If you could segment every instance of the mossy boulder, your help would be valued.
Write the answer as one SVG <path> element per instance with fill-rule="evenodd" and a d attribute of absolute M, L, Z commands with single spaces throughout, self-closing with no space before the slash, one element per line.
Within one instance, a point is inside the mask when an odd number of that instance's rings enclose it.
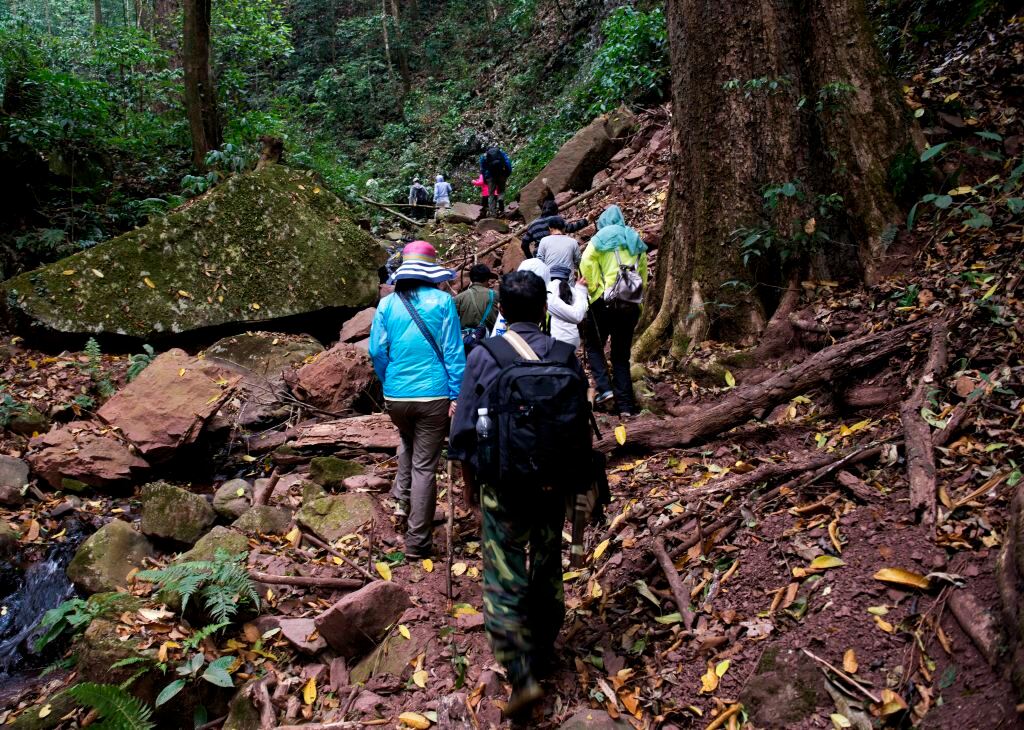
<path fill-rule="evenodd" d="M 364 473 L 364 468 L 361 463 L 330 456 L 324 457 L 316 457 L 311 460 L 309 473 L 311 480 L 329 490 L 338 490 L 343 489 L 343 483 L 346 478 Z"/>
<path fill-rule="evenodd" d="M 5 726 L 10 730 L 49 730 L 56 727 L 64 722 L 63 718 L 79 706 L 71 695 L 61 692 L 49 698 L 45 702 L 25 708 L 14 721 Z"/>
<path fill-rule="evenodd" d="M 154 551 L 148 540 L 125 521 L 115 519 L 105 525 L 83 542 L 69 564 L 66 572 L 69 579 L 79 588 L 88 593 L 108 592 L 126 587 L 127 576 L 135 569 L 143 569 L 143 558 L 154 557 Z"/>
<path fill-rule="evenodd" d="M 236 519 L 247 511 L 251 504 L 253 493 L 253 485 L 244 479 L 232 479 L 223 483 L 216 491 L 214 495 L 212 505 L 216 513 L 226 519 Z"/>
<path fill-rule="evenodd" d="M 436 635 L 426 626 L 412 627 L 409 640 L 397 632 L 392 632 L 388 637 L 353 668 L 349 679 L 354 683 L 365 683 L 374 677 L 389 675 L 400 678 L 404 675 L 412 675 L 411 663 L 423 652 L 428 652 L 437 641 Z"/>
<path fill-rule="evenodd" d="M 249 509 L 244 513 L 232 524 L 233 528 L 250 535 L 283 535 L 287 533 L 290 527 L 292 516 L 291 512 L 284 508 L 261 505 L 257 505 Z"/>
<path fill-rule="evenodd" d="M 8 424 L 8 428 L 13 432 L 20 435 L 27 436 L 44 433 L 50 428 L 50 420 L 34 406 L 29 405 L 24 410 L 12 416 Z"/>
<path fill-rule="evenodd" d="M 216 357 L 246 368 L 259 375 L 274 378 L 280 376 L 283 371 L 291 370 L 324 351 L 324 347 L 314 338 L 308 335 L 295 335 L 267 332 L 248 332 L 221 339 L 209 347 L 205 353 L 207 357 Z"/>
<path fill-rule="evenodd" d="M 0 293 L 21 329 L 66 334 L 107 333 L 147 339 L 219 326 L 261 323 L 328 310 L 356 310 L 375 304 L 378 293 L 378 270 L 386 255 L 372 237 L 350 221 L 340 201 L 309 173 L 271 164 L 262 170 L 233 176 L 213 190 L 142 227 L 40 269 L 13 278 L 0 285 Z"/>
<path fill-rule="evenodd" d="M 305 503 L 296 515 L 297 522 L 310 530 L 317 536 L 324 540 L 332 543 L 345 535 L 353 533 L 363 524 L 370 520 L 374 513 L 374 501 L 369 495 L 361 493 L 345 493 L 337 495 L 327 496 Z"/>
<path fill-rule="evenodd" d="M 140 527 L 143 533 L 150 536 L 172 540 L 179 543 L 194 544 L 216 520 L 216 514 L 213 508 L 204 497 L 164 482 L 154 482 L 143 487 L 140 497 L 142 517 Z"/>
<path fill-rule="evenodd" d="M 243 552 L 248 552 L 249 546 L 247 537 L 236 530 L 221 526 L 217 526 L 197 541 L 192 549 L 179 555 L 174 559 L 174 563 L 197 561 L 209 561 L 213 559 L 217 549 L 222 549 L 233 555 Z"/>

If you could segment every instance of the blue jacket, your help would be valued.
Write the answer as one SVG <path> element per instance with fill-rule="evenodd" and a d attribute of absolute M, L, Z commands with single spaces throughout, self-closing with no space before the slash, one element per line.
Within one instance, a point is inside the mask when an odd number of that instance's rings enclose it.
<path fill-rule="evenodd" d="M 444 355 L 445 367 L 442 366 L 434 350 L 415 323 L 397 294 L 388 295 L 380 302 L 372 323 L 369 350 L 376 372 L 382 383 L 385 398 L 442 398 L 457 399 L 465 366 L 465 356 L 459 317 L 453 297 L 443 291 L 424 287 L 416 290 L 412 295 L 412 302 Z"/>

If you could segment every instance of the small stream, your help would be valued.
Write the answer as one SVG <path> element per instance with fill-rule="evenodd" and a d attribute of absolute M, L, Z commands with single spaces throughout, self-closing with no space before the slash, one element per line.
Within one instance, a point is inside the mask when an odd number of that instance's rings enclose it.
<path fill-rule="evenodd" d="M 74 595 L 74 589 L 64 571 L 85 535 L 85 529 L 75 520 L 68 520 L 64 539 L 53 544 L 45 558 L 27 567 L 17 589 L 0 599 L 0 688 L 16 675 L 42 666 L 46 658 L 36 655 L 32 645 L 40 633 L 39 624 L 46 611 L 57 606 Z"/>

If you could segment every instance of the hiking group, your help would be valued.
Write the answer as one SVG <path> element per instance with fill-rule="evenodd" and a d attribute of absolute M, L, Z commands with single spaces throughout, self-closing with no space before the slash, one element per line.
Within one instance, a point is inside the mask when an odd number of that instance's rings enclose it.
<path fill-rule="evenodd" d="M 592 448 L 597 427 L 592 404 L 613 401 L 620 415 L 634 415 L 638 410 L 630 377 L 629 353 L 647 279 L 647 248 L 616 205 L 604 210 L 597 222 L 597 231 L 583 251 L 571 234 L 585 226 L 587 221 L 564 222 L 552 200 L 521 239 L 528 259 L 493 288 L 498 276 L 481 263 L 469 270 L 470 285 L 455 297 L 443 289 L 457 274 L 439 265 L 433 245 L 417 240 L 403 247 L 401 263 L 390 278 L 395 291 L 382 299 L 373 320 L 369 349 L 383 387 L 387 410 L 400 435 L 397 475 L 391 492 L 398 517 L 405 520 L 405 553 L 412 560 L 432 556 L 437 466 L 447 436 L 449 460 L 461 462 L 466 509 L 481 509 L 484 625 L 494 655 L 504 668 L 513 690 L 504 714 L 519 716 L 543 696 L 539 681 L 554 667 L 554 644 L 564 619 L 562 529 L 568 513 L 573 523 L 572 562 L 582 560 L 582 531 L 585 521 L 599 519 L 608 497 L 603 457 Z M 487 167 L 486 153 L 480 165 L 496 211 L 500 211 L 506 177 Z M 596 397 L 591 396 L 586 373 L 577 354 L 581 341 L 596 385 Z M 604 348 L 610 338 L 611 378 Z"/>
<path fill-rule="evenodd" d="M 484 217 L 501 217 L 505 214 L 504 195 L 507 183 L 512 171 L 512 163 L 507 154 L 498 147 L 490 146 L 479 160 L 479 177 L 472 182 L 473 186 L 480 188 L 481 210 Z M 413 217 L 423 221 L 436 211 L 450 208 L 453 189 L 448 181 L 439 173 L 435 178 L 434 188 L 432 194 L 423 184 L 419 177 L 414 178 L 408 194 L 408 205 L 413 208 Z"/>

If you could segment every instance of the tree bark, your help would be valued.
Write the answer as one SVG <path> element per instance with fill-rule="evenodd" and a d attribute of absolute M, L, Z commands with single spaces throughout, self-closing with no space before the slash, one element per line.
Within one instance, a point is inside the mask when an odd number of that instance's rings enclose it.
<path fill-rule="evenodd" d="M 216 93 L 210 66 L 210 37 L 212 0 L 183 0 L 183 35 L 184 99 L 192 138 L 193 162 L 197 167 L 204 167 L 206 153 L 221 146 L 222 136 Z"/>
<path fill-rule="evenodd" d="M 804 231 L 826 222 L 808 224 L 816 195 L 842 194 L 845 208 L 829 221 L 828 259 L 837 272 L 869 280 L 883 248 L 883 231 L 900 218 L 885 180 L 891 160 L 912 141 L 900 100 L 875 47 L 862 0 L 824 0 L 815 3 L 774 0 L 742 0 L 732 3 L 668 0 L 668 20 L 672 70 L 673 146 L 672 175 L 664 239 L 660 248 L 655 281 L 648 294 L 646 328 L 634 348 L 635 358 L 646 359 L 668 344 L 674 357 L 681 357 L 688 343 L 685 331 L 692 318 L 693 283 L 700 285 L 702 314 L 708 318 L 711 337 L 751 345 L 764 329 L 786 284 L 780 261 L 780 248 L 798 249 Z M 772 231 L 775 249 L 745 265 L 736 232 L 746 228 Z M 792 182 L 803 196 L 782 196 L 774 209 L 766 209 L 764 189 Z"/>
<path fill-rule="evenodd" d="M 103 15 L 102 0 L 93 0 L 94 14 L 94 33 L 98 33 L 103 24 Z"/>

